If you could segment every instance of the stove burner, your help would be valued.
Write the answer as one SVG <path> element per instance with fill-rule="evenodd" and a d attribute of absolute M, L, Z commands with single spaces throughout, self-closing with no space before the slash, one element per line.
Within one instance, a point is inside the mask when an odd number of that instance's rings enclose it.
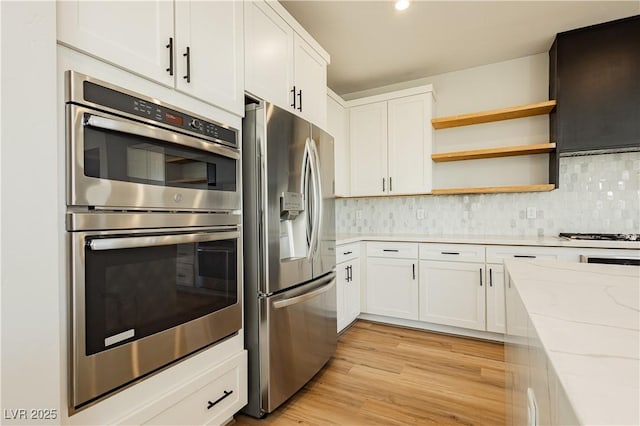
<path fill-rule="evenodd" d="M 560 233 L 558 237 L 562 237 L 570 239 L 583 240 L 601 240 L 624 241 L 640 241 L 640 234 L 618 234 L 578 233 Z"/>

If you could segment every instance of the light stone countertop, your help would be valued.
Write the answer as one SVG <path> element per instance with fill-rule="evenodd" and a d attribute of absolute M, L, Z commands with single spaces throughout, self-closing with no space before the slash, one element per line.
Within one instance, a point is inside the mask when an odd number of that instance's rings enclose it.
<path fill-rule="evenodd" d="M 581 424 L 640 425 L 640 267 L 557 262 L 551 261 L 526 261 L 508 260 L 506 266 L 546 354 L 567 396 L 575 414 Z"/>
<path fill-rule="evenodd" d="M 432 243 L 465 244 L 494 245 L 533 246 L 593 248 L 625 249 L 640 250 L 640 241 L 631 242 L 627 241 L 581 240 L 573 240 L 565 238 L 555 237 L 529 237 L 507 236 L 477 235 L 468 235 L 464 236 L 456 235 L 384 234 L 341 234 L 337 236 L 337 245 L 361 241 L 417 242 Z"/>

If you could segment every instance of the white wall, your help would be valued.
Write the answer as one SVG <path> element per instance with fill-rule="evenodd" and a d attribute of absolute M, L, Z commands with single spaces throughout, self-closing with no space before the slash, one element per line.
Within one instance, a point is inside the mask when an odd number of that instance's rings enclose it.
<path fill-rule="evenodd" d="M 60 409 L 60 294 L 59 221 L 61 207 L 57 181 L 59 160 L 57 156 L 55 2 L 3 2 L 1 6 L 2 74 L 1 78 L 2 96 L 2 128 L 0 196 L 2 208 L 1 227 L 1 276 L 2 284 L 1 317 L 2 321 L 1 376 L 3 425 L 13 423 L 7 416 L 7 410 L 26 409 L 28 417 L 31 409 Z M 39 420 L 23 417 L 19 423 L 56 424 L 58 420 Z"/>

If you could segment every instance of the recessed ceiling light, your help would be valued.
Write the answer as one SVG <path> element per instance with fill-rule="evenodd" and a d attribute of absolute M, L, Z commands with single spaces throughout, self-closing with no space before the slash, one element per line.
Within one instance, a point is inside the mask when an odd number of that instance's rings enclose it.
<path fill-rule="evenodd" d="M 399 11 L 401 11 L 405 10 L 409 7 L 410 3 L 410 1 L 408 0 L 397 0 L 395 3 L 395 9 Z"/>

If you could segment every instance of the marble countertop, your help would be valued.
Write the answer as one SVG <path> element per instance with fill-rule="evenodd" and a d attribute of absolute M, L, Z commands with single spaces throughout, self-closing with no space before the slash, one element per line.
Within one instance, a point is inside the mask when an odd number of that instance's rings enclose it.
<path fill-rule="evenodd" d="M 640 250 L 640 241 L 631 242 L 627 241 L 580 240 L 573 240 L 565 238 L 555 237 L 523 237 L 511 236 L 471 235 L 464 236 L 456 235 L 384 234 L 344 234 L 337 236 L 337 244 L 343 244 L 360 241 L 392 241 L 440 243 L 495 245 L 543 246 L 554 247 L 573 247 L 623 249 Z"/>
<path fill-rule="evenodd" d="M 549 360 L 581 424 L 640 424 L 640 267 L 539 261 L 528 262 L 508 260 L 506 266 Z"/>

